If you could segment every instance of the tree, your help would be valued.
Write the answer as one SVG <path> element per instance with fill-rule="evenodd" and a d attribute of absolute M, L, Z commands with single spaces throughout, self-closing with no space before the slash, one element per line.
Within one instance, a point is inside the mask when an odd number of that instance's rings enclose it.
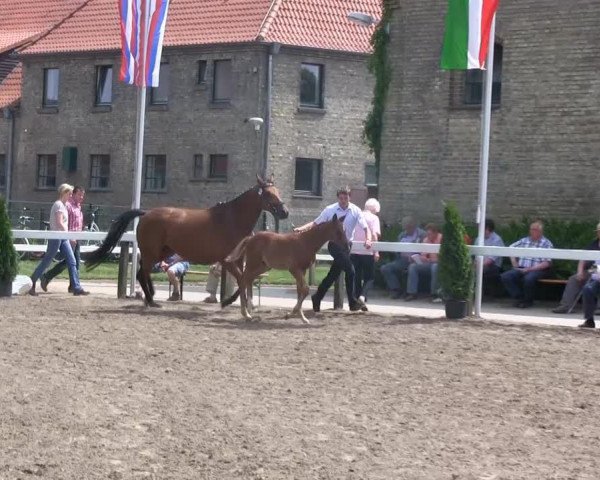
<path fill-rule="evenodd" d="M 0 283 L 4 282 L 8 282 L 12 283 L 18 272 L 18 256 L 13 244 L 10 221 L 8 215 L 4 198 L 0 197 Z"/>
<path fill-rule="evenodd" d="M 473 274 L 472 261 L 465 241 L 466 231 L 456 206 L 452 204 L 445 204 L 444 213 L 443 237 L 438 260 L 439 276 L 439 282 L 445 297 L 452 300 L 461 300 L 465 301 L 471 298 L 473 290 Z"/>

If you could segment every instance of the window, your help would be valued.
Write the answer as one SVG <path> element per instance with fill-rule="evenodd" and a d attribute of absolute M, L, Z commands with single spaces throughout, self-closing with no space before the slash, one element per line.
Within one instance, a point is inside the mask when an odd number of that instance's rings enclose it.
<path fill-rule="evenodd" d="M 209 178 L 214 179 L 227 179 L 228 167 L 228 156 L 223 154 L 210 154 Z"/>
<path fill-rule="evenodd" d="M 112 65 L 102 65 L 96 67 L 96 88 L 95 105 L 110 105 L 112 102 L 112 74 L 113 70 Z"/>
<path fill-rule="evenodd" d="M 377 176 L 377 172 L 376 165 L 374 164 L 365 164 L 365 185 L 368 186 L 376 186 L 378 185 Z"/>
<path fill-rule="evenodd" d="M 231 99 L 233 86 L 232 85 L 232 64 L 231 60 L 216 60 L 214 63 L 213 96 L 213 102 L 227 102 Z"/>
<path fill-rule="evenodd" d="M 478 69 L 466 70 L 465 85 L 465 95 L 464 102 L 468 105 L 481 105 L 482 101 L 482 96 L 484 85 L 483 80 L 484 78 L 483 71 Z M 494 65 L 492 91 L 492 105 L 499 105 L 501 98 L 501 85 L 502 69 L 503 49 L 502 45 L 496 43 L 494 53 Z"/>
<path fill-rule="evenodd" d="M 54 107 L 58 106 L 59 90 L 59 69 L 53 68 L 48 68 L 44 70 L 43 107 Z"/>
<path fill-rule="evenodd" d="M 321 184 L 321 180 L 322 160 L 318 159 L 296 158 L 295 173 L 294 194 L 298 195 L 315 196 L 321 196 L 322 191 Z"/>
<path fill-rule="evenodd" d="M 162 191 L 166 190 L 166 155 L 146 155 L 144 169 L 144 191 Z"/>
<path fill-rule="evenodd" d="M 150 91 L 150 103 L 153 105 L 165 105 L 168 103 L 169 81 L 169 63 L 161 63 L 160 67 L 159 78 L 159 87 L 152 87 Z"/>
<path fill-rule="evenodd" d="M 2 188 L 6 186 L 6 174 L 7 176 L 6 167 L 7 167 L 5 155 L 1 154 L 0 155 L 0 188 Z"/>
<path fill-rule="evenodd" d="M 192 179 L 202 179 L 203 173 L 203 156 L 202 154 L 201 154 L 194 155 L 193 171 L 193 175 Z"/>
<path fill-rule="evenodd" d="M 110 188 L 110 155 L 91 155 L 90 189 L 101 190 Z"/>
<path fill-rule="evenodd" d="M 303 63 L 301 67 L 300 98 L 300 105 L 302 106 L 316 108 L 323 108 L 323 65 L 313 64 L 307 64 Z"/>
<path fill-rule="evenodd" d="M 207 61 L 205 60 L 199 60 L 198 63 L 198 77 L 197 82 L 198 84 L 202 84 L 206 83 Z"/>
<path fill-rule="evenodd" d="M 57 160 L 56 155 L 38 155 L 37 176 L 37 188 L 56 188 L 56 182 Z"/>

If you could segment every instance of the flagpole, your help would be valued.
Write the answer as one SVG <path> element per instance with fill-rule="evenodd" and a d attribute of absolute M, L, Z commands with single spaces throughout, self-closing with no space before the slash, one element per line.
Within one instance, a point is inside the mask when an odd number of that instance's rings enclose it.
<path fill-rule="evenodd" d="M 136 138 L 134 173 L 134 188 L 132 202 L 132 209 L 139 209 L 141 205 L 141 192 L 144 138 L 145 120 L 146 94 L 146 86 L 138 87 L 137 104 Z M 135 293 L 137 268 L 138 265 L 137 260 L 138 254 L 137 241 L 134 241 L 132 247 L 132 272 L 130 284 L 130 295 L 134 297 Z M 134 219 L 134 231 L 137 231 L 138 217 Z"/>
<path fill-rule="evenodd" d="M 145 7 L 143 10 L 144 34 L 143 45 L 141 49 L 140 63 L 139 68 L 143 81 L 138 88 L 137 105 L 136 134 L 136 144 L 134 174 L 134 189 L 132 203 L 132 209 L 139 209 L 141 205 L 141 190 L 144 140 L 146 99 L 146 58 L 148 47 L 150 20 L 150 0 L 141 0 L 145 2 Z M 132 247 L 132 272 L 130 284 L 130 295 L 134 297 L 135 291 L 138 264 L 138 246 L 137 241 L 134 241 Z M 134 221 L 134 231 L 136 233 L 139 219 L 137 216 Z"/>
<path fill-rule="evenodd" d="M 477 212 L 478 230 L 478 237 L 477 246 L 484 246 L 485 223 L 487 202 L 488 168 L 490 131 L 493 78 L 494 58 L 495 28 L 495 22 L 496 18 L 494 14 L 491 26 L 486 65 L 487 69 L 485 73 L 485 87 L 483 95 L 482 112 L 481 145 L 480 165 L 479 188 L 479 203 Z M 483 278 L 483 256 L 477 256 L 476 269 L 476 282 L 475 315 L 479 317 L 481 313 Z"/>

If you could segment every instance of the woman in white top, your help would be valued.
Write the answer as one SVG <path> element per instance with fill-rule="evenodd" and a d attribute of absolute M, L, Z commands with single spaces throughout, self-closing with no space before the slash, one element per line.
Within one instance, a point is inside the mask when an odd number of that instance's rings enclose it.
<path fill-rule="evenodd" d="M 379 259 L 379 253 L 370 249 L 362 252 L 351 252 L 351 259 L 356 273 L 355 278 L 355 293 L 360 301 L 367 303 L 368 292 L 374 282 L 375 264 Z M 380 221 L 377 215 L 380 211 L 380 204 L 376 198 L 369 198 L 365 203 L 363 214 L 368 226 L 371 236 L 372 241 L 378 241 L 381 235 Z M 354 235 L 354 241 L 365 241 L 365 231 L 357 226 Z"/>
<path fill-rule="evenodd" d="M 36 289 L 36 282 L 50 265 L 57 252 L 60 250 L 66 260 L 74 295 L 86 295 L 89 293 L 82 288 L 79 281 L 79 275 L 76 266 L 76 262 L 70 242 L 65 239 L 49 239 L 46 251 L 40 262 L 31 276 L 32 284 L 29 294 L 33 296 L 37 296 Z M 58 189 L 58 200 L 54 202 L 51 209 L 49 222 L 51 231 L 68 231 L 68 212 L 66 207 L 66 203 L 72 195 L 73 190 L 73 186 L 66 184 L 62 184 Z"/>

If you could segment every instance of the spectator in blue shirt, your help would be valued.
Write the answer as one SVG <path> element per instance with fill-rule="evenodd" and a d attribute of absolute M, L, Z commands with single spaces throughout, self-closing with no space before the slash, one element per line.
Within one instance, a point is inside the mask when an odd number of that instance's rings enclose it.
<path fill-rule="evenodd" d="M 513 300 L 515 301 L 514 305 L 519 308 L 528 308 L 532 306 L 535 287 L 538 280 L 550 276 L 551 272 L 551 258 L 522 257 L 518 258 L 511 257 L 512 269 L 502 274 L 501 279 L 504 286 Z M 543 225 L 541 221 L 537 221 L 530 224 L 529 235 L 514 243 L 509 247 L 532 248 L 554 248 L 550 240 L 543 236 Z"/>
<path fill-rule="evenodd" d="M 485 256 L 483 260 L 483 271 L 484 283 L 496 278 L 500 277 L 502 261 L 502 257 L 498 256 Z M 484 246 L 489 246 L 504 247 L 505 245 L 502 239 L 495 231 L 495 222 L 491 219 L 485 219 L 484 242 Z M 478 245 L 478 237 L 475 242 L 475 245 Z"/>
<path fill-rule="evenodd" d="M 182 257 L 176 254 L 173 254 L 158 264 L 157 263 L 157 268 L 167 273 L 169 281 L 173 287 L 173 293 L 168 299 L 168 301 L 180 301 L 180 279 L 189 269 L 189 262 L 185 261 Z"/>
<path fill-rule="evenodd" d="M 411 262 L 411 257 L 416 252 L 401 252 L 396 254 L 394 260 L 382 266 L 380 270 L 385 281 L 387 289 L 391 298 L 396 299 L 400 298 L 402 294 L 401 284 L 400 280 L 401 276 L 405 275 Z M 418 227 L 416 222 L 412 217 L 408 216 L 402 220 L 402 225 L 403 229 L 396 240 L 401 243 L 421 243 L 426 234 L 424 230 Z"/>

